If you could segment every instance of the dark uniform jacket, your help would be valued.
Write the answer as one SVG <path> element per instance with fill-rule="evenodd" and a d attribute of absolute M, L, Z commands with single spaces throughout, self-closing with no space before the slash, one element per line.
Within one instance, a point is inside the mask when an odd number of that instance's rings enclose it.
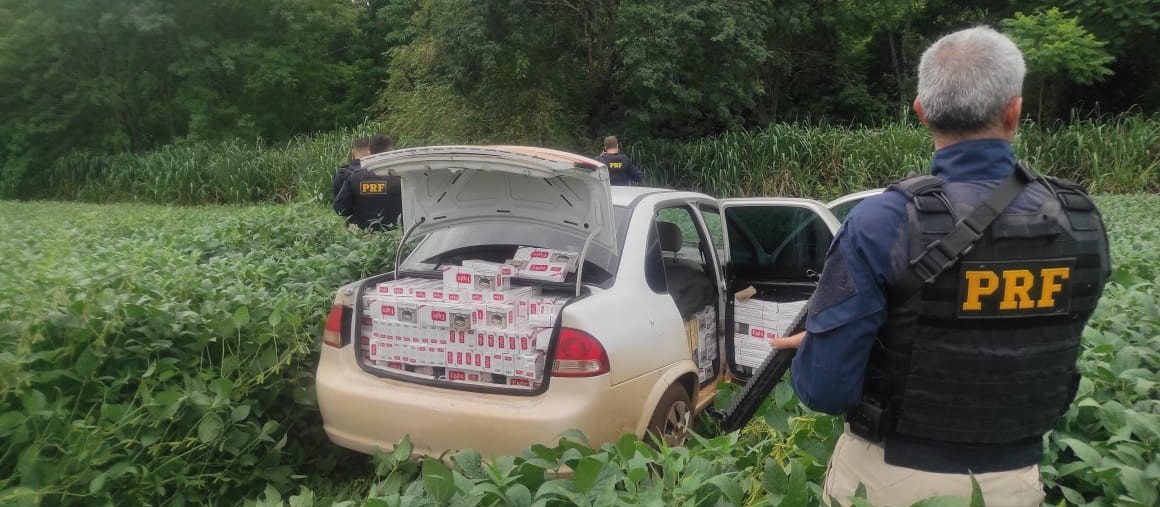
<path fill-rule="evenodd" d="M 643 171 L 627 156 L 622 153 L 611 154 L 604 152 L 597 159 L 608 167 L 611 185 L 628 185 L 643 181 Z"/>
<path fill-rule="evenodd" d="M 380 176 L 365 170 L 356 161 L 351 164 L 346 178 L 336 195 L 333 207 L 336 213 L 348 217 L 349 221 L 366 230 L 386 230 L 395 228 L 401 212 L 401 185 L 398 176 Z"/>
<path fill-rule="evenodd" d="M 1038 181 L 1030 183 L 985 234 L 983 242 L 917 295 L 899 302 L 890 291 L 920 250 L 916 245 L 943 236 L 917 227 L 919 215 L 910 196 L 891 189 L 856 206 L 834 239 L 806 324 L 808 335 L 793 361 L 792 383 L 801 400 L 812 409 L 834 414 L 861 414 L 869 395 L 886 407 L 885 432 L 886 463 L 932 472 L 957 473 L 1009 470 L 1037 463 L 1042 455 L 1042 429 L 1063 412 L 1073 396 L 1078 335 L 1089 317 L 1110 271 L 1110 258 L 1098 213 L 1086 198 L 1062 199 L 1054 186 Z M 931 174 L 944 180 L 940 190 L 962 218 L 983 201 L 1016 166 L 1011 144 L 997 139 L 959 142 L 935 153 Z M 1062 258 L 1073 258 L 1068 275 L 1044 273 Z M 1063 202 L 1068 201 L 1085 211 L 1067 210 Z M 1000 232 L 994 226 L 1007 223 Z"/>

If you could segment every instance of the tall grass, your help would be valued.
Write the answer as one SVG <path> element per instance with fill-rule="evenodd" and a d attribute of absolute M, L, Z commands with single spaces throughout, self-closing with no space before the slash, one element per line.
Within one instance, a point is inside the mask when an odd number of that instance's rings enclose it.
<path fill-rule="evenodd" d="M 727 133 L 694 141 L 650 140 L 626 143 L 627 152 L 644 167 L 651 185 L 697 190 L 720 196 L 765 195 L 790 195 L 828 198 L 856 190 L 882 186 L 911 172 L 925 173 L 933 150 L 927 131 L 916 125 L 899 124 L 857 130 L 836 125 L 775 125 L 759 130 Z M 26 176 L 38 179 L 31 194 L 18 197 L 110 201 L 130 200 L 183 204 L 310 201 L 328 198 L 330 175 L 347 154 L 350 138 L 369 131 L 391 131 L 388 125 L 365 125 L 356 129 L 298 137 L 276 146 L 237 140 L 223 143 L 185 142 L 140 155 L 98 156 L 74 153 L 60 158 L 42 174 Z M 1079 120 L 1055 126 L 1023 125 L 1015 142 L 1018 155 L 1038 172 L 1080 181 L 1097 193 L 1160 192 L 1160 116 L 1123 115 L 1095 120 Z M 401 145 L 419 145 L 419 141 L 403 139 Z"/>
<path fill-rule="evenodd" d="M 693 189 L 720 196 L 781 195 L 832 197 L 857 190 L 878 187 L 912 172 L 927 172 L 933 148 L 927 131 L 914 125 L 894 125 L 870 129 L 853 129 L 831 126 L 774 125 L 762 130 L 727 133 L 693 142 L 651 141 L 628 147 L 632 157 L 645 167 L 651 183 Z M 1087 184 L 1092 191 L 1112 193 L 1160 191 L 1160 117 L 1126 115 L 1100 120 L 1085 120 L 1047 128 L 1030 123 L 1022 126 L 1015 142 L 1016 154 L 1039 173 L 1069 178 Z"/>

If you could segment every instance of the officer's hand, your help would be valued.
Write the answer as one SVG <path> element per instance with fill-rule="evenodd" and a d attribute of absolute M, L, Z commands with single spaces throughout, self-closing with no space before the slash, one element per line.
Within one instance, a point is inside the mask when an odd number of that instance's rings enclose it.
<path fill-rule="evenodd" d="M 789 349 L 795 349 L 799 348 L 807 332 L 803 331 L 796 334 L 784 337 L 776 337 L 768 339 L 773 348 L 778 350 Z"/>

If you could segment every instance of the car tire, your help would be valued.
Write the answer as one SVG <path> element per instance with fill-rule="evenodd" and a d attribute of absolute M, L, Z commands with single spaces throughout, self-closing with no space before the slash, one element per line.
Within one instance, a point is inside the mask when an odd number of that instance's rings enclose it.
<path fill-rule="evenodd" d="M 669 447 L 682 446 L 685 442 L 692 423 L 693 409 L 689 393 L 680 384 L 672 384 L 661 398 L 650 420 L 646 433 L 646 440 L 651 444 L 656 445 L 660 442 Z"/>

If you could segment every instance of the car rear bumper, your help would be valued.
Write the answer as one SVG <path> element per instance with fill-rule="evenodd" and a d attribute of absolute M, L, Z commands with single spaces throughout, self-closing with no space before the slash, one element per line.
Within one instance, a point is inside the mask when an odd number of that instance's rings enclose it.
<path fill-rule="evenodd" d="M 486 456 L 517 455 L 532 444 L 554 445 L 564 431 L 575 429 L 582 432 L 593 446 L 613 441 L 624 433 L 634 433 L 641 426 L 642 406 L 662 372 L 654 371 L 611 387 L 608 375 L 589 378 L 552 378 L 545 393 L 534 396 L 483 394 L 438 387 L 423 386 L 374 376 L 357 367 L 350 345 L 341 349 L 323 346 L 316 378 L 317 395 L 326 433 L 334 443 L 369 454 L 376 446 L 388 450 L 409 434 L 415 453 L 436 456 L 448 450 L 474 449 Z M 643 411 L 646 418 L 652 411 Z"/>

